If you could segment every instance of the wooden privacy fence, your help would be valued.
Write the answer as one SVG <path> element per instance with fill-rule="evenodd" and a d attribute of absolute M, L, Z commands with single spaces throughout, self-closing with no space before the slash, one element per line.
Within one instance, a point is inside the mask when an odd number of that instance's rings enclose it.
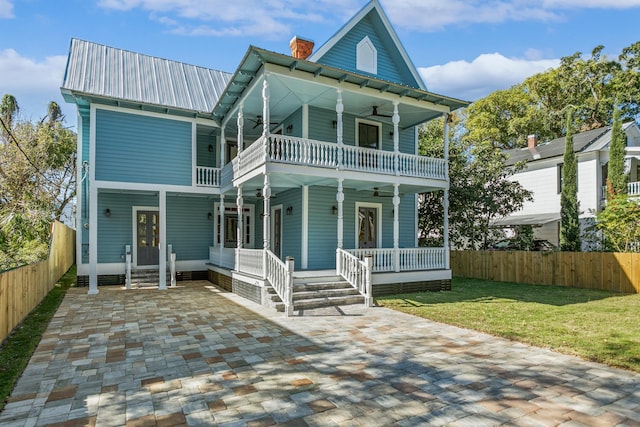
<path fill-rule="evenodd" d="M 556 285 L 583 288 L 607 290 L 625 293 L 640 293 L 640 253 L 576 252 L 536 252 L 514 251 L 452 251 L 450 259 L 452 274 L 461 277 L 530 284 Z"/>
<path fill-rule="evenodd" d="M 32 310 L 40 303 L 66 271 L 73 265 L 75 256 L 75 231 L 61 223 L 56 221 L 52 225 L 51 242 L 49 250 L 49 256 L 47 260 L 10 270 L 0 273 L 0 343 L 6 338 L 17 325 L 21 323 Z"/>

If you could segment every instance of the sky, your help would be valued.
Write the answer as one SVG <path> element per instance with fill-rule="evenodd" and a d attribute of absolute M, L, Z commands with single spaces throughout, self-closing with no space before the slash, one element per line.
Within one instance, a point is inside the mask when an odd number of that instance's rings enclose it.
<path fill-rule="evenodd" d="M 233 73 L 250 45 L 290 55 L 289 41 L 295 35 L 315 41 L 317 49 L 365 4 L 368 0 L 316 0 L 310 1 L 252 0 L 0 0 L 0 96 L 9 92 L 17 98 L 22 119 L 37 120 L 45 115 L 49 101 L 54 100 L 61 105 L 70 127 L 76 127 L 75 108 L 63 102 L 59 89 L 62 80 L 71 38 L 78 38 L 115 47 Z M 532 75 L 558 65 L 561 58 L 581 51 L 587 57 L 596 46 L 603 45 L 606 56 L 616 58 L 624 48 L 640 40 L 640 0 L 379 0 L 404 46 L 430 91 L 472 102 L 498 89 L 506 89 Z"/>

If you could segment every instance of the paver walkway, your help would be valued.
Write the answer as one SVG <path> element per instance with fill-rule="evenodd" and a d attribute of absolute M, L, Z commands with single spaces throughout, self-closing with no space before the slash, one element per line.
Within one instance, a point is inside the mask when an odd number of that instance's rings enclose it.
<path fill-rule="evenodd" d="M 85 289 L 70 289 L 0 417 L 1 426 L 45 425 L 158 426 L 190 425 L 263 426 L 279 424 L 292 426 L 463 425 L 579 426 L 612 425 L 640 426 L 640 375 L 614 369 L 537 348 L 379 308 L 365 309 L 358 306 L 305 312 L 303 317 L 288 318 L 210 286 L 207 282 L 190 282 L 174 290 L 126 290 L 103 286 L 98 296 L 88 296 Z"/>

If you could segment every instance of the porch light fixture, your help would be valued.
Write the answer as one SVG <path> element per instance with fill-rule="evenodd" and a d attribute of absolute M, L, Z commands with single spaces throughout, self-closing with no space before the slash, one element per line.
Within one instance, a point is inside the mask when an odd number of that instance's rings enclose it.
<path fill-rule="evenodd" d="M 291 134 L 293 129 L 293 125 L 291 124 L 289 124 L 286 129 L 286 133 L 289 134 Z"/>
<path fill-rule="evenodd" d="M 334 204 L 332 207 L 332 211 L 333 215 L 337 215 L 338 211 L 338 209 Z"/>
<path fill-rule="evenodd" d="M 214 150 L 214 148 L 212 144 L 209 144 L 208 146 L 208 150 L 209 152 L 213 152 Z"/>
<path fill-rule="evenodd" d="M 288 206 L 286 209 L 286 213 L 287 215 L 291 215 L 292 214 L 293 208 L 292 206 Z"/>
<path fill-rule="evenodd" d="M 110 217 L 111 216 L 111 212 L 109 208 L 108 207 L 105 211 L 105 215 L 106 217 Z"/>
<path fill-rule="evenodd" d="M 208 220 L 211 221 L 213 217 L 212 213 L 210 212 L 208 212 Z"/>

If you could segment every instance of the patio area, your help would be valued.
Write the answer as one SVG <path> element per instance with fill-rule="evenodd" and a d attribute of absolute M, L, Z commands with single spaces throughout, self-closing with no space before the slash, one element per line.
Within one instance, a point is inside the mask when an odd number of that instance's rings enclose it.
<path fill-rule="evenodd" d="M 219 289 L 205 281 L 195 281 L 164 291 L 144 289 L 126 291 L 119 287 L 101 287 L 99 295 L 88 295 L 83 288 L 70 289 L 0 417 L 2 426 L 78 426 L 82 425 L 123 426 L 226 425 L 230 426 L 307 425 L 329 426 L 334 425 L 545 425 L 640 425 L 640 375 L 472 331 L 433 322 L 382 308 L 365 309 L 362 305 L 304 311 L 289 318 Z"/>

